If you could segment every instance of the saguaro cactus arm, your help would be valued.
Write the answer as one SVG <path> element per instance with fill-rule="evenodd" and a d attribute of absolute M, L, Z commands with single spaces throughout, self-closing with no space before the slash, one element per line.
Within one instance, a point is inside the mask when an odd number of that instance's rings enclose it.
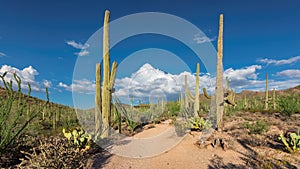
<path fill-rule="evenodd" d="M 116 77 L 117 66 L 117 62 L 113 62 L 112 67 L 110 78 L 109 89 L 112 90 L 113 89 Z"/>
<path fill-rule="evenodd" d="M 204 88 L 203 89 L 204 96 L 208 99 L 209 99 L 213 98 L 209 95 L 208 96 L 207 90 L 208 89 Z"/>

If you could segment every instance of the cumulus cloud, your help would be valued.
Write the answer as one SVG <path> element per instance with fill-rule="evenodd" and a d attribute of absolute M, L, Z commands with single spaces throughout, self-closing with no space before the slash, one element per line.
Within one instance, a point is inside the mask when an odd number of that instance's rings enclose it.
<path fill-rule="evenodd" d="M 58 86 L 64 88 L 66 90 L 75 92 L 80 93 L 90 94 L 95 92 L 95 82 L 87 80 L 88 79 L 84 79 L 80 80 L 73 80 L 75 81 L 71 84 L 69 85 L 62 83 L 64 82 L 59 82 Z"/>
<path fill-rule="evenodd" d="M 298 61 L 299 59 L 300 61 L 300 56 L 296 56 L 288 59 L 277 60 L 265 58 L 263 59 L 259 59 L 258 62 L 264 63 L 268 65 L 271 64 L 277 65 L 281 65 L 290 64 Z"/>
<path fill-rule="evenodd" d="M 83 44 L 76 42 L 73 40 L 69 41 L 66 41 L 66 43 L 74 48 L 82 50 L 80 52 L 76 52 L 75 55 L 80 56 L 85 56 L 89 54 L 88 50 L 86 49 L 91 45 L 87 44 Z"/>
<path fill-rule="evenodd" d="M 224 71 L 224 77 L 226 77 L 227 76 L 230 81 L 231 86 L 234 88 L 241 88 L 245 87 L 249 85 L 249 83 L 254 82 L 257 80 L 258 75 L 257 70 L 258 70 L 262 68 L 260 65 L 252 65 L 244 68 L 236 69 L 230 68 Z"/>
<path fill-rule="evenodd" d="M 180 94 L 184 92 L 185 75 L 186 77 L 187 75 L 188 87 L 193 93 L 195 89 L 195 75 L 189 72 L 183 72 L 179 74 L 171 74 L 155 68 L 149 64 L 144 64 L 137 72 L 133 73 L 130 77 L 126 77 L 121 79 L 116 79 L 115 85 L 116 91 L 116 95 L 119 97 L 123 97 L 127 98 L 131 97 L 138 98 L 142 100 L 148 99 L 154 97 L 165 97 L 168 99 L 176 99 Z M 206 87 L 211 93 L 214 89 L 214 84 L 212 78 L 207 74 L 205 74 L 200 77 L 201 88 Z"/>
<path fill-rule="evenodd" d="M 286 70 L 279 72 L 276 73 L 277 76 L 282 76 L 292 78 L 300 78 L 300 70 L 296 69 L 290 69 Z"/>
<path fill-rule="evenodd" d="M 13 84 L 16 88 L 16 84 L 17 85 L 13 76 L 13 73 L 15 73 L 20 77 L 22 81 L 21 86 L 23 88 L 27 88 L 27 83 L 30 83 L 32 91 L 42 91 L 41 83 L 37 81 L 36 80 L 36 76 L 39 75 L 38 71 L 34 68 L 31 66 L 25 67 L 24 69 L 20 69 L 7 65 L 2 65 L 2 67 L 0 69 L 0 73 L 1 75 L 5 73 L 6 72 L 8 72 L 6 76 L 5 75 L 5 80 L 8 81 L 12 80 L 13 82 Z M 44 85 L 46 81 L 48 85 L 52 83 L 46 79 L 44 82 Z"/>
<path fill-rule="evenodd" d="M 84 44 L 78 43 L 73 40 L 69 41 L 66 42 L 66 43 L 71 46 L 77 49 L 82 49 L 80 50 L 87 49 L 89 46 L 89 44 Z"/>
<path fill-rule="evenodd" d="M 6 56 L 6 54 L 2 52 L 0 52 L 0 58 Z"/>
<path fill-rule="evenodd" d="M 194 40 L 197 44 L 199 44 L 215 41 L 216 40 L 216 36 L 212 38 L 206 37 L 208 36 L 198 35 L 199 34 L 195 35 Z"/>
<path fill-rule="evenodd" d="M 85 56 L 89 54 L 90 53 L 86 50 L 83 50 L 77 53 L 74 53 L 78 56 Z"/>
<path fill-rule="evenodd" d="M 45 81 L 43 83 L 44 87 L 51 88 L 52 86 L 52 82 L 47 80 L 43 80 Z"/>

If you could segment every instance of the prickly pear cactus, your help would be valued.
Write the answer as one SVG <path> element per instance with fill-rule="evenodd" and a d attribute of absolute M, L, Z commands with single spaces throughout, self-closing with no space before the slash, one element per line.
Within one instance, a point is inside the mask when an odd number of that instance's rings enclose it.
<path fill-rule="evenodd" d="M 89 149 L 90 147 L 91 136 L 89 134 L 85 133 L 86 132 L 82 129 L 74 129 L 74 130 L 70 132 L 66 132 L 65 128 L 64 130 L 63 128 L 63 133 L 65 137 L 77 147 L 83 149 Z"/>
<path fill-rule="evenodd" d="M 289 137 L 285 138 L 283 134 L 280 134 L 280 137 L 277 139 L 281 140 L 286 147 L 287 150 L 291 153 L 293 153 L 300 152 L 300 134 L 299 132 L 297 133 L 291 133 L 290 132 Z"/>

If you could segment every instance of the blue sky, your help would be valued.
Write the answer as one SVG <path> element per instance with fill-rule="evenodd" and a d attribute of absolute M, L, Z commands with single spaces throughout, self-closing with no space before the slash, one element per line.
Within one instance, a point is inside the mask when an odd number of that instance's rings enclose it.
<path fill-rule="evenodd" d="M 197 27 L 205 34 L 206 38 L 196 36 L 190 40 L 200 45 L 203 41 L 210 42 L 215 46 L 218 32 L 219 13 L 224 13 L 224 66 L 225 74 L 231 78 L 234 87 L 238 90 L 247 89 L 262 90 L 265 73 L 269 73 L 270 88 L 282 89 L 300 84 L 300 51 L 299 14 L 300 2 L 295 0 L 281 1 L 243 1 L 233 0 L 215 1 L 203 0 L 199 1 L 193 0 L 170 0 L 160 1 L 156 0 L 146 1 L 133 0 L 129 1 L 119 0 L 100 1 L 92 0 L 87 1 L 79 0 L 56 1 L 44 0 L 0 0 L 0 71 L 8 70 L 20 72 L 25 81 L 31 82 L 34 87 L 33 95 L 41 98 L 45 98 L 43 90 L 45 84 L 50 87 L 50 99 L 55 102 L 73 106 L 71 87 L 72 82 L 81 92 L 93 93 L 93 83 L 92 79 L 77 79 L 78 81 L 72 81 L 74 68 L 79 58 L 87 57 L 89 45 L 87 42 L 94 33 L 103 26 L 104 11 L 108 8 L 111 12 L 111 22 L 128 15 L 143 12 L 159 12 L 171 14 L 184 19 Z M 132 82 L 141 83 L 141 81 L 132 79 L 134 73 L 143 68 L 152 69 L 148 72 L 158 69 L 165 73 L 156 72 L 164 78 L 172 77 L 176 79 L 182 72 L 190 70 L 195 73 L 196 62 L 201 62 L 189 48 L 177 40 L 160 35 L 144 34 L 127 38 L 114 46 L 111 51 L 112 59 L 122 63 L 117 78 L 119 93 L 122 93 L 122 87 L 126 81 L 126 76 Z M 159 63 L 156 58 L 160 53 L 166 57 L 174 55 L 179 56 L 179 60 L 167 59 Z M 146 58 L 152 51 L 154 62 L 151 63 L 151 59 Z M 201 64 L 201 72 L 206 73 L 203 62 Z M 203 86 L 208 83 L 203 75 Z M 152 68 L 148 65 L 141 67 L 149 61 Z M 173 31 L 179 29 L 174 26 Z M 143 91 L 148 92 L 152 89 Z M 177 66 L 183 63 L 183 66 Z"/>

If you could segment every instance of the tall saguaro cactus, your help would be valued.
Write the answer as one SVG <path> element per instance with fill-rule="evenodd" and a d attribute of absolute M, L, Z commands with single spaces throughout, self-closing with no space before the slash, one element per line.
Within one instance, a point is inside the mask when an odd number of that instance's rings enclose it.
<path fill-rule="evenodd" d="M 189 90 L 188 89 L 188 82 L 187 75 L 184 76 L 185 80 L 185 109 L 188 109 L 189 105 L 188 94 Z"/>
<path fill-rule="evenodd" d="M 117 64 L 116 62 L 113 62 L 111 72 L 110 69 L 110 63 L 109 42 L 109 19 L 110 13 L 107 9 L 105 13 L 103 29 L 103 82 L 102 93 L 101 90 L 101 80 L 100 76 L 101 72 L 100 64 L 96 64 L 96 86 L 95 107 L 95 112 L 96 128 L 96 132 L 99 132 L 100 126 L 100 122 L 102 122 L 102 137 L 108 137 L 109 133 L 111 118 L 111 96 L 116 76 Z M 101 110 L 102 119 L 100 121 L 99 112 Z M 102 96 L 99 95 L 102 94 Z M 100 107 L 101 104 L 101 109 Z"/>
<path fill-rule="evenodd" d="M 216 97 L 216 104 L 217 122 L 217 128 L 218 130 L 222 130 L 223 117 L 224 109 L 224 100 L 223 81 L 223 65 L 222 61 L 223 57 L 223 14 L 220 15 L 219 26 L 218 45 L 217 62 L 217 66 L 216 85 L 216 89 L 215 93 Z"/>
<path fill-rule="evenodd" d="M 266 74 L 266 84 L 265 93 L 266 91 L 265 96 L 265 110 L 268 110 L 268 104 L 269 100 L 268 91 L 268 74 Z"/>
<path fill-rule="evenodd" d="M 199 78 L 200 74 L 200 65 L 201 64 L 197 63 L 196 74 L 196 81 L 195 94 L 194 109 L 194 115 L 197 115 L 199 110 L 199 88 L 200 78 L 199 80 L 200 76 Z"/>

